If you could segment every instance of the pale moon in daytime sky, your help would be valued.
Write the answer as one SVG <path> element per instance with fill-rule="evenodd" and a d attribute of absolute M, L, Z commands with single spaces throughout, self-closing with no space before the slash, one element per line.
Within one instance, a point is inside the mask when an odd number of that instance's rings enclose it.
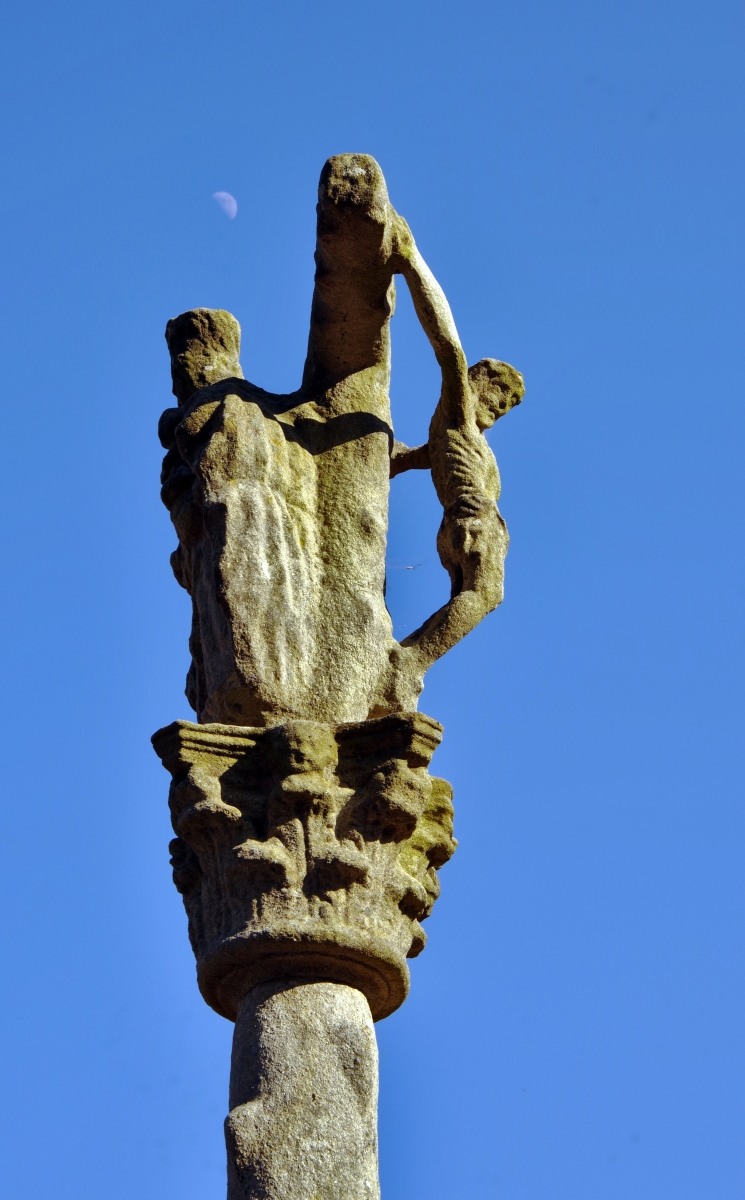
<path fill-rule="evenodd" d="M 217 203 L 231 220 L 235 218 L 238 208 L 237 201 L 230 193 L 222 191 L 213 192 L 213 197 Z"/>

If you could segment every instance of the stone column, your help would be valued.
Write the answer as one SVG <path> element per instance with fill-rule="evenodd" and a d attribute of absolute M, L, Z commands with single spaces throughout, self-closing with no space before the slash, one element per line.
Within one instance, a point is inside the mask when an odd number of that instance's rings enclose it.
<path fill-rule="evenodd" d="M 410 980 L 406 959 L 420 954 L 426 940 L 421 926 L 439 894 L 437 870 L 453 854 L 451 787 L 426 769 L 443 731 L 438 723 L 418 712 L 338 725 L 297 720 L 270 729 L 177 722 L 154 735 L 154 747 L 172 776 L 169 800 L 176 837 L 171 844 L 175 883 L 184 898 L 201 993 L 218 1013 L 236 1022 L 227 1135 L 231 1200 L 355 1200 L 378 1195 L 376 1137 L 377 1053 L 372 1022 L 392 1013 L 406 997 Z"/>
<path fill-rule="evenodd" d="M 508 532 L 498 510 L 500 472 L 483 433 L 523 398 L 523 377 L 505 362 L 486 358 L 469 368 L 446 297 L 419 252 L 405 220 L 392 208 L 380 166 L 368 155 L 344 154 L 328 159 L 319 181 L 315 281 L 306 364 L 298 391 L 272 394 L 244 378 L 239 360 L 240 328 L 235 318 L 223 310 L 193 309 L 167 323 L 176 405 L 162 415 L 158 432 L 165 450 L 161 494 L 180 540 L 171 560 L 175 576 L 192 598 L 191 666 L 185 690 L 201 724 L 179 721 L 155 734 L 154 747 L 173 778 L 169 799 L 176 838 L 171 844 L 174 880 L 185 901 L 200 990 L 207 1003 L 236 1026 L 227 1135 L 231 1200 L 351 1200 L 377 1194 L 375 1114 L 377 1094 L 376 1052 L 371 1023 L 392 1013 L 408 995 L 408 961 L 425 947 L 422 925 L 440 891 L 436 872 L 453 853 L 451 787 L 426 770 L 443 731 L 437 722 L 415 711 L 426 670 L 500 603 Z M 451 582 L 451 598 L 399 644 L 384 600 L 389 478 L 409 469 L 429 469 L 444 513 L 436 547 Z M 442 384 L 426 443 L 413 449 L 395 441 L 390 408 L 390 328 L 397 275 L 402 275 L 440 367 Z"/>
<path fill-rule="evenodd" d="M 228 1198 L 234 1200 L 378 1200 L 377 1127 L 378 1070 L 377 1044 L 369 1005 L 361 991 L 343 984 L 300 981 L 262 985 L 252 990 L 242 1002 L 236 1019 L 230 1085 L 230 1113 L 225 1124 L 229 1166 Z"/>

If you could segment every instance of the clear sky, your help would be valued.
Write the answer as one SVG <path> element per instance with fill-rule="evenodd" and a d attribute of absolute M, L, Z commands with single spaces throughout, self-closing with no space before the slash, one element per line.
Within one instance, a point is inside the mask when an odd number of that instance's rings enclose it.
<path fill-rule="evenodd" d="M 215 1200 L 225 1195 L 223 1138 L 231 1028 L 200 1000 L 181 902 L 169 878 L 167 779 L 148 742 L 155 728 L 191 713 L 181 692 L 187 664 L 188 603 L 167 566 L 176 539 L 158 497 L 157 415 L 171 402 L 165 320 L 192 306 L 226 307 L 242 321 L 244 374 L 273 391 L 298 384 L 308 334 L 317 175 L 330 153 L 371 152 L 450 301 L 469 360 L 495 355 L 524 371 L 527 397 L 490 435 L 503 475 L 502 511 L 512 534 L 504 605 L 430 673 L 420 706 L 447 730 L 433 769 L 454 783 L 459 851 L 449 865 L 406 1006 L 381 1025 L 381 1169 L 385 1200 L 735 1200 L 745 1195 L 743 1139 L 743 480 L 743 7 L 723 0 L 460 0 L 381 0 L 377 3 L 132 0 L 126 4 L 25 0 L 2 17 L 3 462 L 2 473 L 2 925 L 0 1191 L 13 1200 Z M 423 472 L 392 484 L 389 598 L 398 633 L 410 631 L 447 593 L 434 542 L 439 512 Z M 438 372 L 403 289 L 394 323 L 393 405 L 398 437 L 423 441 L 438 391 Z M 219 190 L 237 198 L 234 220 L 211 198 Z"/>

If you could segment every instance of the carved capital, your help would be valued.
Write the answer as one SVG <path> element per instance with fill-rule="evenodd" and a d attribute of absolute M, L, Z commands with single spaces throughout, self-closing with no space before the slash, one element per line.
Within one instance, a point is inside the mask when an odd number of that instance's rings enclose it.
<path fill-rule="evenodd" d="M 174 882 L 184 899 L 202 996 L 218 1013 L 234 1021 L 242 997 L 259 984 L 286 979 L 322 980 L 354 986 L 366 995 L 375 1020 L 388 1015 L 405 1000 L 410 980 L 406 959 L 422 951 L 426 938 L 420 922 L 428 916 L 440 891 L 436 872 L 454 853 L 452 791 L 447 781 L 428 775 L 427 766 L 442 736 L 442 727 L 428 716 L 414 712 L 344 725 L 295 720 L 267 729 L 178 721 L 155 733 L 152 744 L 172 778 L 169 801 L 176 838 L 171 843 Z"/>

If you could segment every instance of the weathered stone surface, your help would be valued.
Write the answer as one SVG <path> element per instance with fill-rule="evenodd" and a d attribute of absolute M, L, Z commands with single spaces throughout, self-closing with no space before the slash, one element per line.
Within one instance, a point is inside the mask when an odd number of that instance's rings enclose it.
<path fill-rule="evenodd" d="M 487 359 L 469 371 L 445 297 L 420 256 L 406 222 L 391 208 L 380 167 L 366 155 L 341 155 L 327 161 L 319 187 L 316 276 L 307 359 L 301 387 L 287 396 L 269 393 L 244 380 L 238 362 L 238 325 L 228 313 L 199 309 L 170 321 L 167 334 L 179 407 L 164 412 L 159 430 L 166 449 L 162 492 L 180 539 L 172 567 L 193 600 L 192 660 L 186 692 L 201 721 L 264 726 L 292 717 L 334 722 L 355 721 L 415 709 L 425 670 L 500 602 L 507 534 L 495 505 L 499 487 L 495 461 L 481 431 L 522 397 L 522 378 L 508 366 Z M 437 547 L 452 580 L 453 598 L 400 645 L 394 638 L 384 596 L 389 476 L 407 468 L 429 466 L 445 512 Z M 390 331 L 397 273 L 404 275 L 443 372 L 443 387 L 426 448 L 407 453 L 393 438 L 389 403 Z"/>
<path fill-rule="evenodd" d="M 407 224 L 392 208 L 380 168 L 370 156 L 347 154 L 327 161 L 319 185 L 315 286 L 306 365 L 297 392 L 272 394 L 245 380 L 239 363 L 240 327 L 232 314 L 195 308 L 167 323 L 176 406 L 163 413 L 158 431 L 165 449 L 161 491 L 179 538 L 172 569 L 192 598 L 191 664 L 186 692 L 201 724 L 179 721 L 155 734 L 154 746 L 173 778 L 169 799 L 176 838 L 171 844 L 174 880 L 183 896 L 202 995 L 216 1011 L 236 1022 L 227 1136 L 231 1200 L 361 1200 L 378 1196 L 375 1119 L 377 1076 L 373 1021 L 391 1013 L 408 994 L 408 958 L 420 953 L 426 941 L 421 926 L 439 893 L 437 870 L 453 853 L 451 788 L 426 771 L 442 727 L 415 709 L 426 670 L 502 601 L 507 531 L 498 509 L 500 474 L 483 432 L 523 398 L 522 376 L 494 358 L 468 366 L 446 298 L 420 255 Z M 389 479 L 408 469 L 429 469 L 444 512 L 436 547 L 451 581 L 451 599 L 400 644 L 394 638 L 384 596 Z M 389 411 L 390 330 L 397 274 L 404 277 L 441 369 L 442 386 L 425 445 L 410 448 L 395 440 Z"/>
<path fill-rule="evenodd" d="M 226 1122 L 229 1167 L 228 1200 L 378 1200 L 377 1139 L 377 1045 L 370 1011 L 364 996 L 354 988 L 328 982 L 290 983 L 255 988 L 241 1004 L 236 1020 L 230 1087 L 230 1112 Z"/>
<path fill-rule="evenodd" d="M 427 765 L 441 737 L 441 727 L 422 713 L 337 725 L 297 720 L 267 729 L 176 722 L 154 735 L 154 747 L 173 777 L 169 800 L 176 839 L 171 844 L 175 883 L 184 898 L 202 995 L 215 1010 L 234 1021 L 243 998 L 257 985 L 284 979 L 323 979 L 356 987 L 366 996 L 375 1020 L 388 1015 L 404 1001 L 410 984 L 406 958 L 418 955 L 426 941 L 420 922 L 429 915 L 440 890 L 436 872 L 453 854 L 451 785 L 428 774 Z"/>

